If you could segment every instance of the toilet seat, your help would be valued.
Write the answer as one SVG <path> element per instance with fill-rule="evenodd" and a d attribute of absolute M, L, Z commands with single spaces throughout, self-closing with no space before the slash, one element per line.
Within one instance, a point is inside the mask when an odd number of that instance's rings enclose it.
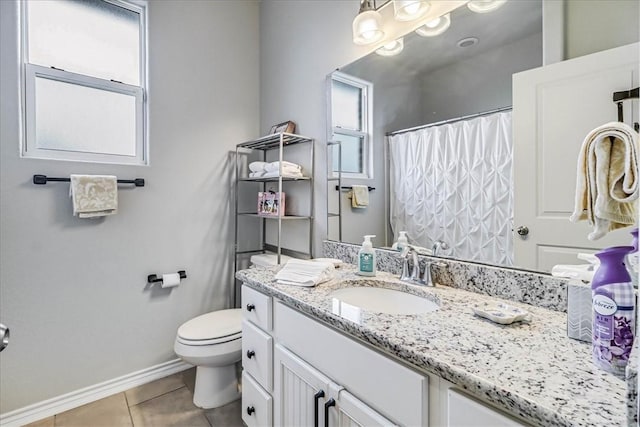
<path fill-rule="evenodd" d="M 220 344 L 231 341 L 241 339 L 242 335 L 241 329 L 242 313 L 242 309 L 229 309 L 216 311 L 199 316 L 186 322 L 179 327 L 177 334 L 177 341 L 185 345 L 198 346 Z"/>

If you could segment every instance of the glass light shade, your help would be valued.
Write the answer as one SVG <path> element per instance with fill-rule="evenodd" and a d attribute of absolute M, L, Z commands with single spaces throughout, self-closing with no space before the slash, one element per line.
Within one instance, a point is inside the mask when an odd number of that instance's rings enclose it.
<path fill-rule="evenodd" d="M 419 35 L 425 37 L 431 37 L 436 36 L 443 33 L 450 27 L 451 23 L 450 13 L 449 13 L 426 23 L 414 31 Z"/>
<path fill-rule="evenodd" d="M 393 56 L 398 54 L 402 51 L 404 47 L 403 38 L 399 38 L 399 39 L 391 41 L 392 42 L 387 43 L 381 47 L 376 50 L 376 53 L 382 56 Z"/>
<path fill-rule="evenodd" d="M 382 18 L 379 12 L 372 10 L 368 10 L 360 13 L 356 16 L 353 22 L 353 42 L 358 45 L 366 45 L 374 43 L 380 40 L 384 36 L 384 32 L 382 30 Z"/>
<path fill-rule="evenodd" d="M 467 5 L 470 10 L 477 13 L 487 13 L 495 10 L 505 4 L 507 0 L 473 0 L 469 2 L 468 1 Z"/>
<path fill-rule="evenodd" d="M 430 7 L 430 2 L 423 0 L 393 0 L 394 12 L 394 18 L 399 21 L 412 21 L 424 16 Z"/>

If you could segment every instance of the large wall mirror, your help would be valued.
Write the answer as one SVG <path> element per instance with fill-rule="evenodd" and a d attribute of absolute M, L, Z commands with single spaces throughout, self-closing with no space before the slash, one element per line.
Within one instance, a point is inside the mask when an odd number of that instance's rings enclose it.
<path fill-rule="evenodd" d="M 412 32 L 404 36 L 402 52 L 392 56 L 384 56 L 374 52 L 331 73 L 329 77 L 329 141 L 341 141 L 342 161 L 341 189 L 329 182 L 328 195 L 328 240 L 360 244 L 364 234 L 374 234 L 376 247 L 391 247 L 401 231 L 407 231 L 411 243 L 429 250 L 436 240 L 444 240 L 451 248 L 440 255 L 498 265 L 546 271 L 556 264 L 579 264 L 576 253 L 591 253 L 602 247 L 630 243 L 630 228 L 616 230 L 599 242 L 586 242 L 589 226 L 569 222 L 568 217 L 573 208 L 577 155 L 585 135 L 597 124 L 616 119 L 616 109 L 609 92 L 604 98 L 599 91 L 630 89 L 637 84 L 637 52 L 628 60 L 636 69 L 620 71 L 620 80 L 602 89 L 585 80 L 582 89 L 587 103 L 592 95 L 599 108 L 580 118 L 580 102 L 573 98 L 574 114 L 566 113 L 572 106 L 556 93 L 564 91 L 562 78 L 538 85 L 520 78 L 518 97 L 535 85 L 545 102 L 514 112 L 514 76 L 529 70 L 549 70 L 559 76 L 564 71 L 543 65 L 543 0 L 509 1 L 491 13 L 474 13 L 465 6 L 452 11 L 450 28 L 436 36 L 424 37 Z M 558 128 L 529 160 L 526 168 L 518 165 L 524 159 L 514 154 L 514 127 L 522 128 L 530 125 L 530 132 L 537 135 Z M 560 219 L 559 225 L 520 223 L 516 213 L 526 199 L 537 200 L 539 204 L 529 208 L 534 216 Z M 352 205 L 352 185 L 365 185 L 369 190 L 365 206 Z M 545 226 L 557 236 L 569 230 L 562 244 L 555 241 L 535 242 Z M 336 177 L 338 168 L 338 144 L 329 147 L 329 174 Z M 564 120 L 572 132 L 564 141 L 548 142 L 561 133 Z M 626 105 L 628 122 L 639 112 L 636 103 Z M 523 117 L 536 115 L 538 123 L 524 123 Z M 531 189 L 517 185 L 524 179 L 536 187 Z M 590 67 L 588 58 L 579 60 L 576 66 Z M 547 86 L 562 89 L 544 93 Z"/>

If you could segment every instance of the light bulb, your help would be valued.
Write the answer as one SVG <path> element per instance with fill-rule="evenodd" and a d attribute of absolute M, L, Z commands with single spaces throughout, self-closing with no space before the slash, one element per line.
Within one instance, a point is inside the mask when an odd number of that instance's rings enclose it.
<path fill-rule="evenodd" d="M 430 21 L 426 23 L 414 31 L 419 35 L 425 37 L 432 37 L 441 34 L 447 30 L 451 24 L 451 20 L 449 13 Z"/>
<path fill-rule="evenodd" d="M 382 30 L 382 17 L 376 10 L 368 10 L 362 12 L 357 15 L 353 22 L 353 40 L 355 44 L 362 45 L 366 45 L 374 43 L 379 40 L 384 36 L 384 32 Z"/>
<path fill-rule="evenodd" d="M 399 54 L 403 49 L 404 45 L 403 38 L 399 38 L 399 39 L 391 41 L 387 43 L 381 47 L 376 50 L 376 53 L 382 56 L 393 56 Z"/>
<path fill-rule="evenodd" d="M 478 13 L 487 13 L 496 10 L 507 2 L 507 0 L 472 0 L 467 3 L 468 8 L 472 11 Z"/>
<path fill-rule="evenodd" d="M 394 18 L 399 21 L 412 21 L 424 16 L 430 7 L 429 1 L 419 0 L 393 0 L 394 12 Z"/>

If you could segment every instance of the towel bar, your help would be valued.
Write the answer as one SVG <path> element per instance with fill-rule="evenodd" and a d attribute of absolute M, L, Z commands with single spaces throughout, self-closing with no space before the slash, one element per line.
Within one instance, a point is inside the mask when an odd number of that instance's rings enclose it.
<path fill-rule="evenodd" d="M 352 188 L 352 186 L 340 186 L 336 185 L 335 188 L 337 191 L 342 189 L 343 190 L 351 190 Z M 367 186 L 368 191 L 374 191 L 375 189 L 375 187 Z"/>
<path fill-rule="evenodd" d="M 45 185 L 48 181 L 55 182 L 70 182 L 70 178 L 50 177 L 45 176 L 47 175 L 33 175 L 33 183 L 37 185 Z M 122 184 L 133 184 L 137 187 L 145 187 L 145 180 L 142 178 L 136 178 L 132 180 L 117 179 L 117 183 Z"/>

